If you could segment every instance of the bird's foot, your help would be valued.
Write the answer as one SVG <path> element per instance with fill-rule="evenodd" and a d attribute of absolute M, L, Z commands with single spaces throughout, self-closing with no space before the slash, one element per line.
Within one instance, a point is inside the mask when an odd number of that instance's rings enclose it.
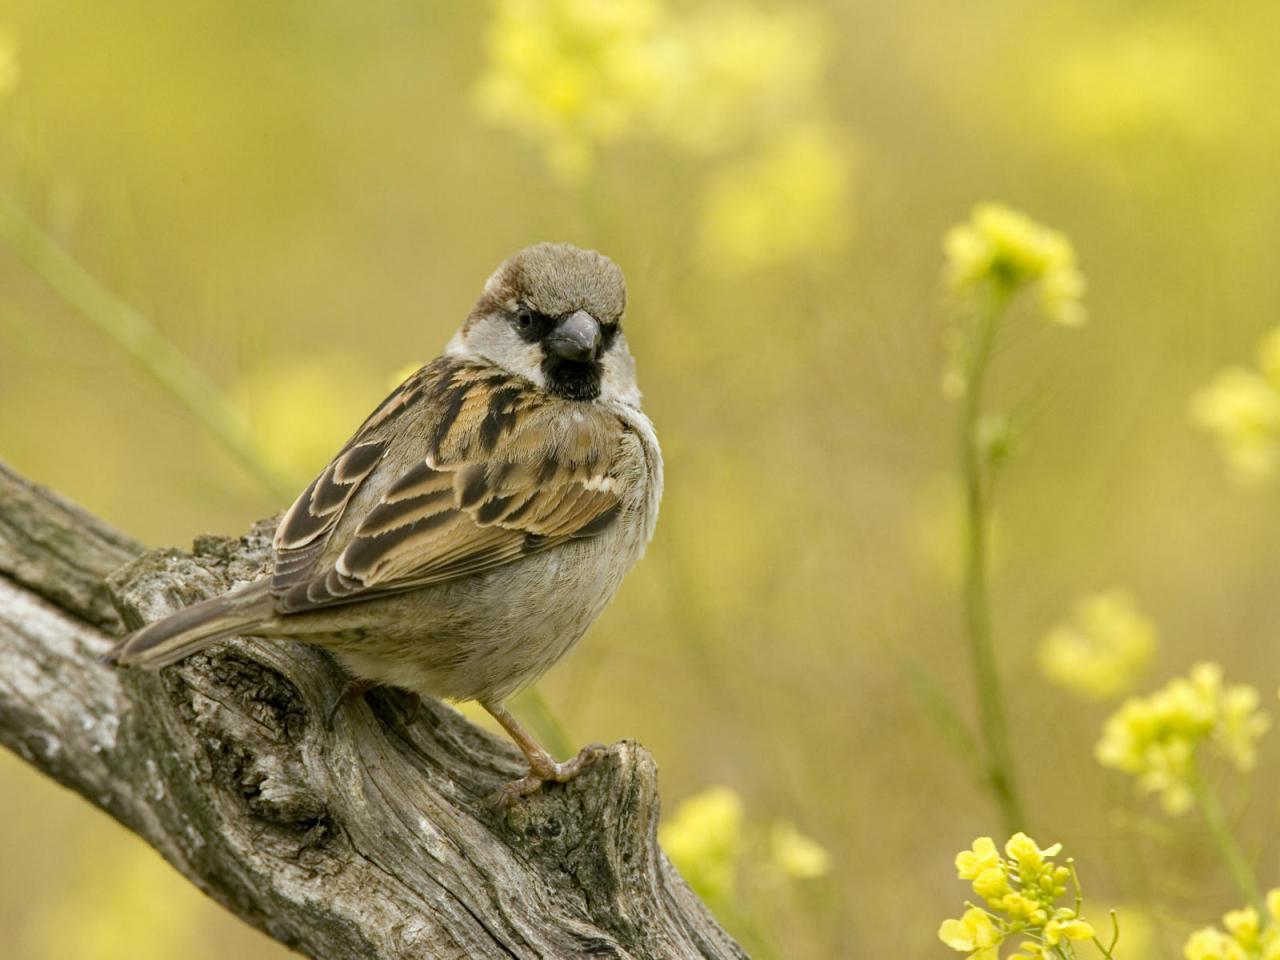
<path fill-rule="evenodd" d="M 343 707 L 364 697 L 367 692 L 377 686 L 375 682 L 365 679 L 352 678 L 346 681 L 341 691 L 328 711 L 326 717 L 325 725 L 328 732 L 333 733 L 337 716 Z"/>
<path fill-rule="evenodd" d="M 536 792 L 547 782 L 566 783 L 574 779 L 605 752 L 606 747 L 598 743 L 592 743 L 582 748 L 574 759 L 558 763 L 546 755 L 531 763 L 530 772 L 527 776 L 505 784 L 491 799 L 491 805 L 498 810 L 504 810 L 516 800 Z"/>

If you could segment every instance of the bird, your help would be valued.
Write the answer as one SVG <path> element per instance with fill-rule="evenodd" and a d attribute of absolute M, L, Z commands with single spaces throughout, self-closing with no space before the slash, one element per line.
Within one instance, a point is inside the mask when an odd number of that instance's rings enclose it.
<path fill-rule="evenodd" d="M 539 243 L 503 260 L 441 355 L 412 374 L 375 409 L 279 519 L 263 576 L 140 628 L 115 646 L 107 659 L 120 667 L 162 668 L 233 635 L 313 644 L 331 652 L 351 677 L 347 695 L 379 684 L 456 701 L 477 701 L 503 727 L 527 759 L 529 773 L 499 790 L 500 805 L 577 776 L 603 749 L 594 743 L 568 761 L 558 761 L 519 724 L 504 704 L 564 656 L 605 608 L 654 535 L 663 486 L 663 460 L 654 427 L 644 411 L 623 323 L 627 297 L 623 271 L 604 254 L 563 243 Z"/>

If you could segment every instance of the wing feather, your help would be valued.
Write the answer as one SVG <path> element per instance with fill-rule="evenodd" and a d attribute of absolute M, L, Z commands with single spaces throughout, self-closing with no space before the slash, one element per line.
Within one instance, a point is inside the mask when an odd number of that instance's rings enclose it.
<path fill-rule="evenodd" d="M 273 590 L 281 613 L 298 612 L 390 594 L 479 573 L 574 539 L 600 535 L 620 516 L 619 481 L 614 475 L 625 429 L 618 418 L 599 408 L 548 397 L 527 384 L 491 366 L 441 358 L 400 388 L 406 399 L 390 398 L 361 428 L 377 435 L 363 440 L 360 432 L 303 494 L 281 523 Z M 422 445 L 422 457 L 393 480 L 385 477 L 373 487 L 385 491 L 355 516 L 349 510 L 356 489 L 371 476 L 405 460 L 388 453 L 414 441 Z"/>

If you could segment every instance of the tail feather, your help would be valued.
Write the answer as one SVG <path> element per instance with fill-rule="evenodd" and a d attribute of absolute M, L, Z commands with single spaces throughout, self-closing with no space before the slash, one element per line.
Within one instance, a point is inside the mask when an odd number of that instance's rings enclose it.
<path fill-rule="evenodd" d="M 108 662 L 118 665 L 157 668 L 174 663 L 217 641 L 239 634 L 251 633 L 271 619 L 272 611 L 267 581 L 263 580 L 193 605 L 144 627 L 123 640 L 106 656 Z"/>

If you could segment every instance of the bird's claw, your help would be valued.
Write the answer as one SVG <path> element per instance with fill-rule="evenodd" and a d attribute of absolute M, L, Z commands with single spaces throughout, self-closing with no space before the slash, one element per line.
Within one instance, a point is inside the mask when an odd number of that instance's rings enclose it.
<path fill-rule="evenodd" d="M 606 747 L 599 743 L 591 743 L 581 749 L 574 758 L 568 761 L 531 765 L 530 773 L 524 777 L 505 784 L 490 798 L 490 804 L 496 811 L 504 811 L 518 799 L 535 793 L 547 782 L 566 783 L 574 779 L 606 751 Z"/>

